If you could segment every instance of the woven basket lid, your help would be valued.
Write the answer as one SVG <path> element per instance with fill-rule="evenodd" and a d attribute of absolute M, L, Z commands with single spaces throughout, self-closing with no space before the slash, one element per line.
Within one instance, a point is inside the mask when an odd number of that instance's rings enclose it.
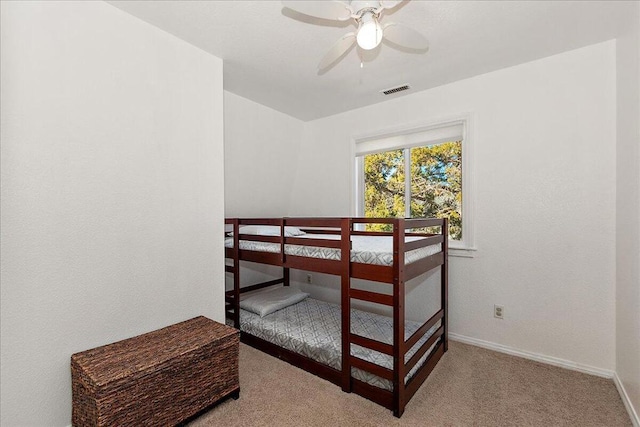
<path fill-rule="evenodd" d="M 81 370 L 87 387 L 91 389 L 105 391 L 116 387 L 123 382 L 129 383 L 136 379 L 169 365 L 172 360 L 180 356 L 197 350 L 208 344 L 239 334 L 238 330 L 214 321 L 203 316 L 195 318 L 151 332 L 121 341 L 74 354 L 71 358 L 72 365 Z"/>

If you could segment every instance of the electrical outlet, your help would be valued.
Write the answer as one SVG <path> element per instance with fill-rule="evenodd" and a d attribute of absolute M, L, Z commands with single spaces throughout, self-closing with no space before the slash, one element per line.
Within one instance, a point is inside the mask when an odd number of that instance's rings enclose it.
<path fill-rule="evenodd" d="M 499 319 L 503 319 L 504 317 L 504 306 L 500 305 L 494 305 L 494 317 Z"/>
<path fill-rule="evenodd" d="M 312 284 L 313 283 L 313 279 L 312 274 L 307 274 L 306 277 L 306 281 L 308 284 Z"/>

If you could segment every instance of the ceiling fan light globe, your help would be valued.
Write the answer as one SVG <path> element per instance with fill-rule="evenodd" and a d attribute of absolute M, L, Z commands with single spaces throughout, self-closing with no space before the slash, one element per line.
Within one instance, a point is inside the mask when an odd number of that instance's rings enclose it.
<path fill-rule="evenodd" d="M 373 49 L 379 45 L 382 39 L 383 34 L 383 30 L 375 16 L 371 14 L 365 14 L 362 18 L 359 30 L 358 31 L 356 39 L 358 44 L 362 49 L 369 50 Z"/>

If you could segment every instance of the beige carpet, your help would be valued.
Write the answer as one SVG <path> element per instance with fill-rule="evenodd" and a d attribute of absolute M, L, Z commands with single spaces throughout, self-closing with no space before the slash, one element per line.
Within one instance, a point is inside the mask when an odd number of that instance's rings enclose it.
<path fill-rule="evenodd" d="M 612 381 L 518 358 L 451 341 L 450 347 L 427 380 L 409 403 L 401 419 L 394 418 L 391 412 L 357 395 L 344 393 L 337 386 L 245 345 L 240 346 L 240 399 L 226 401 L 193 421 L 189 426 L 422 426 L 630 426 L 631 422 Z"/>

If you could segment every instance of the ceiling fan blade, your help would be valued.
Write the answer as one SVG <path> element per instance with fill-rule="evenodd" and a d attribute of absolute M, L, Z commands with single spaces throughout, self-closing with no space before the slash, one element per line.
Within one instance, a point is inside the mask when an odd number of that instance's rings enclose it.
<path fill-rule="evenodd" d="M 411 49 L 425 51 L 429 49 L 429 44 L 426 38 L 419 32 L 409 27 L 395 23 L 388 23 L 383 28 L 383 37 L 388 41 L 399 46 Z"/>
<path fill-rule="evenodd" d="M 318 70 L 322 71 L 331 65 L 350 49 L 352 47 L 353 47 L 356 41 L 356 34 L 353 32 L 346 34 L 339 39 L 332 47 L 323 58 L 320 62 L 318 66 Z"/>
<path fill-rule="evenodd" d="M 380 6 L 384 9 L 390 9 L 395 7 L 399 4 L 403 2 L 405 0 L 381 0 L 380 2 Z"/>
<path fill-rule="evenodd" d="M 335 0 L 329 1 L 324 0 L 322 1 L 282 1 L 283 6 L 305 15 L 323 19 L 332 20 L 345 21 L 351 18 L 352 12 L 348 5 L 340 1 Z"/>

